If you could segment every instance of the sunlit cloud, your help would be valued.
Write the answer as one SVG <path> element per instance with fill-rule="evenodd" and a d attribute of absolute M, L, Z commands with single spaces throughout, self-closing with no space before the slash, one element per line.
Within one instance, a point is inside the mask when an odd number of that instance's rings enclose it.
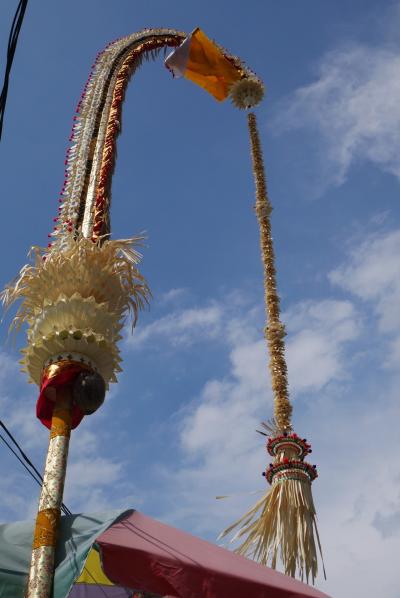
<path fill-rule="evenodd" d="M 341 46 L 327 53 L 320 61 L 313 81 L 295 90 L 285 102 L 281 103 L 275 125 L 282 131 L 305 129 L 313 135 L 313 143 L 318 145 L 318 164 L 316 170 L 320 177 L 317 182 L 320 194 L 329 187 L 343 184 L 347 178 L 350 168 L 357 163 L 368 162 L 400 179 L 400 156 L 398 150 L 398 140 L 400 136 L 400 83 L 398 75 L 400 67 L 400 51 L 398 47 L 384 44 L 375 46 L 354 43 Z"/>

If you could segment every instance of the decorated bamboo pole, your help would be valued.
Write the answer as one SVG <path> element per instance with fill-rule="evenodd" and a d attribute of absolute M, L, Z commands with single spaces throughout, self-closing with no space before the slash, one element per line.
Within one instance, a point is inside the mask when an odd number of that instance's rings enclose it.
<path fill-rule="evenodd" d="M 190 42 L 197 59 L 186 64 L 193 79 L 220 100 L 225 99 L 232 84 L 249 77 L 250 73 L 237 58 L 218 48 L 198 29 L 190 36 L 172 29 L 148 29 L 111 42 L 97 57 L 94 66 L 77 107 L 65 162 L 65 176 L 59 199 L 59 206 L 47 248 L 33 248 L 33 263 L 23 267 L 19 275 L 1 294 L 6 307 L 15 301 L 22 300 L 12 324 L 17 329 L 26 322 L 28 326 L 28 345 L 23 351 L 22 365 L 32 383 L 36 383 L 40 389 L 36 412 L 42 423 L 51 430 L 42 491 L 36 525 L 28 587 L 28 598 L 48 598 L 52 588 L 54 555 L 66 467 L 70 429 L 76 428 L 84 416 L 92 413 L 102 404 L 106 390 L 121 369 L 118 343 L 124 320 L 131 313 L 135 325 L 139 310 L 145 306 L 150 296 L 148 285 L 136 267 L 141 258 L 136 249 L 142 238 L 110 240 L 111 183 L 116 153 L 116 139 L 120 130 L 122 104 L 127 84 L 144 59 L 153 58 L 165 47 L 175 48 Z"/>
<path fill-rule="evenodd" d="M 72 402 L 72 392 L 71 387 L 59 388 L 56 394 L 51 424 L 50 437 L 42 487 L 34 532 L 32 555 L 26 594 L 27 598 L 40 598 L 50 596 L 52 587 L 54 562 L 58 528 L 61 514 L 61 508 L 67 463 L 69 443 L 71 428 Z"/>
<path fill-rule="evenodd" d="M 259 104 L 264 94 L 263 83 L 240 60 L 215 44 L 198 28 L 189 35 L 170 29 L 147 29 L 112 42 L 98 56 L 77 108 L 65 162 L 65 176 L 59 199 L 59 206 L 47 249 L 33 248 L 34 259 L 2 293 L 4 306 L 22 300 L 12 324 L 18 329 L 25 322 L 28 326 L 28 343 L 21 362 L 31 381 L 40 387 L 36 416 L 52 431 L 35 532 L 28 594 L 29 598 L 48 598 L 52 586 L 54 553 L 65 474 L 70 429 L 76 428 L 84 416 L 91 414 L 102 404 L 106 390 L 121 369 L 118 343 L 124 320 L 131 313 L 134 326 L 139 312 L 149 300 L 150 291 L 137 266 L 141 257 L 135 248 L 141 241 L 140 237 L 121 240 L 110 240 L 111 183 L 116 153 L 116 139 L 120 130 L 121 110 L 126 87 L 130 78 L 145 58 L 154 58 L 162 48 L 176 48 L 164 63 L 177 76 L 185 76 L 205 89 L 221 102 L 229 96 L 238 108 L 247 109 Z M 283 346 L 284 331 L 279 319 L 279 302 L 276 293 L 269 214 L 260 148 L 253 114 L 249 118 L 257 189 L 257 213 L 260 219 L 269 322 L 267 337 L 270 348 L 277 421 L 283 436 L 274 438 L 269 448 L 277 458 L 266 478 L 276 481 L 293 480 L 312 473 L 302 461 L 308 445 L 292 434 L 289 439 L 291 406 L 288 401 Z M 294 562 L 303 564 L 308 573 L 308 546 L 298 547 L 292 536 L 300 531 L 282 519 L 284 515 L 279 509 L 269 532 L 274 538 L 273 565 L 280 542 L 284 555 L 289 554 L 286 570 L 293 575 Z M 243 546 L 266 541 L 256 539 L 266 531 L 257 530 L 255 536 L 246 521 L 241 533 L 251 532 Z M 288 512 L 304 493 L 297 485 L 288 494 Z M 308 521 L 314 524 L 314 513 L 310 502 L 307 513 Z M 312 542 L 308 532 L 300 535 L 302 541 Z M 263 551 L 256 550 L 255 556 L 265 561 Z M 301 461 L 296 467 L 292 458 L 295 453 Z M 281 461 L 287 466 L 283 472 L 278 466 Z M 296 547 L 287 551 L 287 544 Z"/>
<path fill-rule="evenodd" d="M 303 460 L 311 451 L 311 446 L 293 432 L 291 423 L 292 407 L 289 398 L 284 339 L 286 335 L 285 328 L 280 319 L 280 302 L 277 290 L 275 259 L 270 218 L 272 208 L 268 195 L 261 147 L 255 113 L 248 113 L 248 121 L 256 196 L 256 212 L 260 233 L 260 245 L 263 268 L 264 289 L 267 324 L 264 330 L 269 352 L 269 366 L 274 397 L 274 418 L 269 425 L 264 423 L 262 434 L 268 437 L 266 449 L 273 460 L 263 474 L 272 488 L 239 520 L 221 533 L 221 538 L 236 530 L 233 541 L 244 537 L 244 542 L 235 550 L 240 554 L 254 558 L 263 564 L 270 564 L 274 569 L 279 559 L 282 561 L 286 574 L 314 581 L 318 571 L 317 544 L 322 559 L 321 548 L 316 521 L 316 513 L 311 490 L 311 484 L 317 476 L 316 466 Z"/>

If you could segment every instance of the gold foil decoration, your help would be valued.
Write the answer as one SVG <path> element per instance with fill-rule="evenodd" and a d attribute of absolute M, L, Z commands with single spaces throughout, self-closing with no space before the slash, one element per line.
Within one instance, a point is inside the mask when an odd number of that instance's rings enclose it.
<path fill-rule="evenodd" d="M 48 508 L 38 512 L 36 520 L 36 524 L 34 533 L 33 548 L 34 549 L 44 546 L 51 546 L 55 547 L 57 538 L 56 535 L 60 514 L 60 510 L 56 508 Z"/>
<path fill-rule="evenodd" d="M 70 437 L 71 429 L 71 410 L 67 408 L 57 408 L 57 403 L 54 408 L 51 427 L 50 438 L 53 438 L 57 436 L 61 436 Z"/>

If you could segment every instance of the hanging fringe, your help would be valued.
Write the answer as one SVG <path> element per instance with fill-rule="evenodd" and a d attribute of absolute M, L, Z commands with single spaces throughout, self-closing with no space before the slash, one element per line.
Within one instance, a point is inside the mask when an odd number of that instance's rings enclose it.
<path fill-rule="evenodd" d="M 253 559 L 264 565 L 271 564 L 272 568 L 276 568 L 278 557 L 284 562 L 285 574 L 295 577 L 297 569 L 300 579 L 309 581 L 310 576 L 314 584 L 318 569 L 314 532 L 316 536 L 320 552 L 321 548 L 315 518 L 315 511 L 310 484 L 288 479 L 283 483 L 277 484 L 241 519 L 221 534 L 221 538 L 228 534 L 240 524 L 240 529 L 231 541 L 248 536 L 236 552 Z"/>
<path fill-rule="evenodd" d="M 274 395 L 274 419 L 262 424 L 263 430 L 257 430 L 261 435 L 268 436 L 267 449 L 274 460 L 263 474 L 272 487 L 245 515 L 221 533 L 220 539 L 237 530 L 231 541 L 246 538 L 236 550 L 240 554 L 276 568 L 277 560 L 281 559 L 286 574 L 314 581 L 318 571 L 317 544 L 322 559 L 321 547 L 316 522 L 316 513 L 311 490 L 311 483 L 317 476 L 316 467 L 303 460 L 312 449 L 305 439 L 300 439 L 292 430 L 291 420 L 292 408 L 289 398 L 284 338 L 286 334 L 280 319 L 280 305 L 276 282 L 275 260 L 270 220 L 272 208 L 267 193 L 262 153 L 255 113 L 248 113 L 248 119 L 256 193 L 256 212 L 260 229 L 260 243 L 264 274 L 265 303 L 268 324 L 265 329 L 270 358 L 269 364 Z"/>
<path fill-rule="evenodd" d="M 260 500 L 241 518 L 221 533 L 220 539 L 238 530 L 230 542 L 246 537 L 236 551 L 241 555 L 252 558 L 265 565 L 269 563 L 275 569 L 279 558 L 283 562 L 285 574 L 295 577 L 296 573 L 303 580 L 314 582 L 318 571 L 317 546 L 323 563 L 322 553 L 316 521 L 316 513 L 311 490 L 311 483 L 317 476 L 316 467 L 304 461 L 304 456 L 312 451 L 305 439 L 300 439 L 294 434 L 269 439 L 267 446 L 268 452 L 276 458 L 263 474 L 272 486 Z M 325 569 L 323 564 L 324 577 Z"/>

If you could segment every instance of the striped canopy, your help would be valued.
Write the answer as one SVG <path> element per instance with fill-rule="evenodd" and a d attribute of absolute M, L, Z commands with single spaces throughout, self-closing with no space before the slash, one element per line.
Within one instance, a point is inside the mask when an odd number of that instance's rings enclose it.
<path fill-rule="evenodd" d="M 243 557 L 148 517 L 134 510 L 115 512 L 62 516 L 56 555 L 53 598 L 221 598 L 228 597 L 275 598 L 327 598 L 326 595 L 311 587 Z M 0 598 L 23 598 L 29 569 L 33 534 L 33 521 L 0 525 Z"/>

